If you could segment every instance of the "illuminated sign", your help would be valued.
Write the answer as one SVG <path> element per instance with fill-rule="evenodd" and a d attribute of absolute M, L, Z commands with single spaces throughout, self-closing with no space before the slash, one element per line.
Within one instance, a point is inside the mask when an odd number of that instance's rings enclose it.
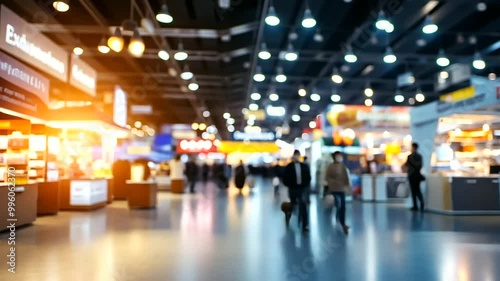
<path fill-rule="evenodd" d="M 68 54 L 67 52 L 37 30 L 34 26 L 27 22 L 7 8 L 2 4 L 0 18 L 0 47 L 11 54 L 43 70 L 64 82 L 68 81 Z"/>
<path fill-rule="evenodd" d="M 177 152 L 180 153 L 201 153 L 216 152 L 217 148 L 211 140 L 204 140 L 198 139 L 200 140 L 183 140 L 178 143 L 177 148 Z"/>
<path fill-rule="evenodd" d="M 72 55 L 71 62 L 71 74 L 69 83 L 75 87 L 92 96 L 96 96 L 96 88 L 97 72 L 91 67 L 80 59 L 77 55 Z"/>
<path fill-rule="evenodd" d="M 271 132 L 261 132 L 257 133 L 245 132 L 237 131 L 233 133 L 233 140 L 240 141 L 275 141 L 276 137 L 275 133 Z"/>

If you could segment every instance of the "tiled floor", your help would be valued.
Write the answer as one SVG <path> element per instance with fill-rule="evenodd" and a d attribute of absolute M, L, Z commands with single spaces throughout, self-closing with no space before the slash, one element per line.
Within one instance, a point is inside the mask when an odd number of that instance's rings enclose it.
<path fill-rule="evenodd" d="M 500 280 L 500 217 L 451 217 L 429 214 L 412 214 L 400 206 L 353 202 L 348 208 L 348 220 L 353 230 L 347 238 L 340 232 L 330 214 L 324 210 L 321 200 L 313 196 L 310 205 L 311 231 L 306 237 L 297 230 L 295 219 L 289 229 L 285 229 L 284 218 L 278 207 L 282 199 L 274 198 L 271 188 L 262 184 L 250 193 L 247 189 L 241 195 L 234 189 L 222 192 L 211 186 L 197 188 L 202 191 L 195 195 L 172 195 L 165 193 L 159 194 L 159 207 L 154 210 L 129 210 L 124 202 L 116 202 L 106 208 L 91 213 L 61 212 L 58 216 L 41 218 L 32 226 L 17 231 L 17 271 L 15 275 L 7 272 L 6 257 L 7 251 L 6 234 L 0 234 L 0 280 L 52 281 L 203 280 L 263 280 L 361 280 L 476 281 L 489 281 Z"/>

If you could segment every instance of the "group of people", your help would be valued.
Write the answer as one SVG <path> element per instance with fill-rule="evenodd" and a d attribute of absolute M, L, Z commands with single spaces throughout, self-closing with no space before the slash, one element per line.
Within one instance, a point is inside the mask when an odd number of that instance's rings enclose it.
<path fill-rule="evenodd" d="M 324 187 L 323 196 L 333 195 L 336 208 L 337 207 L 336 218 L 340 225 L 343 232 L 347 235 L 350 227 L 346 223 L 346 194 L 350 193 L 352 184 L 350 178 L 348 169 L 344 164 L 343 154 L 338 151 L 332 154 L 332 162 L 324 168 L 319 179 L 323 184 Z M 301 155 L 297 149 L 293 155 L 292 162 L 286 166 L 283 175 L 283 183 L 289 190 L 290 204 L 294 207 L 298 207 L 298 212 L 299 224 L 304 232 L 309 231 L 309 226 L 307 205 L 311 180 L 311 174 L 309 166 L 305 163 L 300 161 Z M 420 210 L 424 211 L 424 202 L 422 193 L 420 187 L 421 182 L 426 179 L 421 173 L 423 162 L 422 156 L 418 152 L 419 147 L 417 143 L 413 143 L 411 152 L 404 166 L 407 171 L 413 203 L 412 211 Z M 286 224 L 288 225 L 293 209 L 286 212 Z"/>

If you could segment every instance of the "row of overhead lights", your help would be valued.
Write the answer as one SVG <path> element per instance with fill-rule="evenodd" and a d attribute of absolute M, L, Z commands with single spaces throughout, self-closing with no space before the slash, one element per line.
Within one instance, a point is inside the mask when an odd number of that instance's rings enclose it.
<path fill-rule="evenodd" d="M 235 125 L 234 127 L 235 121 L 235 119 L 230 116 L 232 115 L 228 112 L 226 112 L 223 114 L 223 118 L 226 120 L 227 130 L 230 132 L 234 132 L 235 130 Z"/>

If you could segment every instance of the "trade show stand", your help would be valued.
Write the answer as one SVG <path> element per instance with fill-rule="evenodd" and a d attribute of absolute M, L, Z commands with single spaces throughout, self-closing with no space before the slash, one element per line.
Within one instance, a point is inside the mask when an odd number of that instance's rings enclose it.
<path fill-rule="evenodd" d="M 164 191 L 170 191 L 171 189 L 171 181 L 170 176 L 163 175 L 159 175 L 155 177 L 155 179 L 158 185 L 158 189 Z"/>
<path fill-rule="evenodd" d="M 456 215 L 500 215 L 500 187 L 498 175 L 492 176 L 471 177 L 463 176 L 449 176 L 433 174 L 428 177 L 427 208 L 430 211 L 443 214 Z"/>
<path fill-rule="evenodd" d="M 108 199 L 108 179 L 65 179 L 61 181 L 59 198 L 60 210 L 72 210 L 91 211 L 106 206 Z"/>
<path fill-rule="evenodd" d="M 370 174 L 364 174 L 361 179 L 362 185 L 362 195 L 361 197 L 363 201 L 388 202 L 404 202 L 409 197 L 410 193 L 408 180 L 406 174 L 378 174 L 374 175 Z"/>
<path fill-rule="evenodd" d="M 15 186 L 14 196 L 15 200 L 12 212 L 8 209 L 8 203 L 11 202 L 9 198 L 9 183 L 0 183 L 0 206 L 4 206 L 0 210 L 0 221 L 2 222 L 0 225 L 0 231 L 5 231 L 10 223 L 15 223 L 16 228 L 25 225 L 31 224 L 36 220 L 37 214 L 38 183 L 31 181 L 26 184 L 18 185 Z M 11 216 L 12 213 L 15 216 Z M 16 221 L 9 221 L 14 220 Z"/>
<path fill-rule="evenodd" d="M 52 182 L 38 182 L 38 190 L 37 211 L 37 215 L 56 215 L 59 210 L 59 187 L 60 181 L 54 181 Z"/>
<path fill-rule="evenodd" d="M 137 182 L 131 181 L 127 181 L 126 185 L 128 201 L 129 208 L 155 208 L 157 204 L 157 193 L 158 187 L 156 182 L 150 181 Z"/>

